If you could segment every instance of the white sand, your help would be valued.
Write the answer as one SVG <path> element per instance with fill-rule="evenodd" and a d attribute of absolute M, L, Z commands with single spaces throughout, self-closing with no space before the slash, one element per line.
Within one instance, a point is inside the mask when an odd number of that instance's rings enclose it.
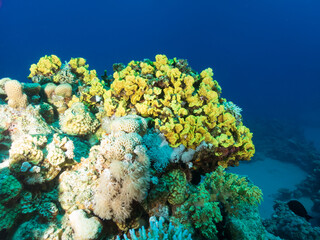
<path fill-rule="evenodd" d="M 280 188 L 286 188 L 292 190 L 294 189 L 296 184 L 300 183 L 307 175 L 306 173 L 294 164 L 281 162 L 280 161 L 268 158 L 264 158 L 264 160 L 258 160 L 249 162 L 245 162 L 241 163 L 238 167 L 231 168 L 227 171 L 234 173 L 242 175 L 248 176 L 251 181 L 256 185 L 262 189 L 263 193 L 263 201 L 260 207 L 260 213 L 262 218 L 269 218 L 273 212 L 273 206 L 274 198 Z M 308 212 L 310 212 L 311 205 L 310 200 L 306 199 L 299 199 L 305 206 Z"/>

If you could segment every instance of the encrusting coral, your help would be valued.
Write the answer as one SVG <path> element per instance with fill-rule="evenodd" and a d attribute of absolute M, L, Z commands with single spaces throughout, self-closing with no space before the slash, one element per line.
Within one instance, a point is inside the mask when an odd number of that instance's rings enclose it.
<path fill-rule="evenodd" d="M 0 79 L 0 149 L 3 160 L 0 164 L 0 239 L 77 239 L 81 240 L 108 239 L 216 239 L 218 235 L 232 235 L 243 219 L 255 225 L 237 211 L 244 205 L 253 207 L 261 201 L 261 191 L 245 179 L 225 172 L 223 167 L 236 166 L 242 160 L 250 160 L 255 150 L 252 141 L 252 133 L 242 123 L 241 108 L 221 97 L 221 89 L 210 68 L 198 73 L 190 68 L 186 60 L 178 59 L 169 59 L 164 55 L 156 55 L 155 60 L 131 61 L 128 65 L 114 64 L 114 75 L 98 77 L 97 72 L 90 69 L 84 58 L 73 58 L 63 64 L 56 55 L 41 57 L 37 64 L 31 64 L 29 79 L 34 83 L 20 83 L 9 78 Z M 246 236 L 244 227 L 235 234 Z M 259 224 L 260 233 L 265 229 Z"/>
<path fill-rule="evenodd" d="M 73 163 L 74 152 L 73 154 L 74 147 L 72 141 L 66 137 L 62 138 L 55 134 L 48 145 L 46 136 L 34 137 L 30 135 L 25 135 L 13 141 L 12 145 L 9 152 L 10 159 L 9 166 L 12 172 L 19 176 L 25 183 L 31 185 L 44 183 L 46 181 L 50 181 L 57 176 L 63 167 L 74 164 Z"/>

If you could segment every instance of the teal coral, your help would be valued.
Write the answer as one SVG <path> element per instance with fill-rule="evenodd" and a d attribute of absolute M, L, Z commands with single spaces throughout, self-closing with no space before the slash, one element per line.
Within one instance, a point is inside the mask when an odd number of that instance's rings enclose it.
<path fill-rule="evenodd" d="M 22 186 L 20 182 L 12 175 L 10 173 L 9 169 L 5 168 L 6 169 L 0 169 L 0 203 L 3 204 L 8 202 L 12 200 L 17 198 L 20 194 L 22 190 Z"/>
<path fill-rule="evenodd" d="M 147 232 L 144 227 L 143 227 L 137 231 L 139 233 L 137 237 L 134 229 L 129 230 L 130 235 L 130 239 L 125 234 L 123 240 L 178 240 L 192 240 L 191 235 L 191 234 L 180 225 L 178 226 L 174 226 L 170 221 L 169 226 L 165 226 L 165 219 L 161 217 L 160 217 L 158 221 L 155 217 L 151 217 L 149 221 L 150 225 L 150 229 Z M 120 240 L 119 235 L 116 240 Z"/>

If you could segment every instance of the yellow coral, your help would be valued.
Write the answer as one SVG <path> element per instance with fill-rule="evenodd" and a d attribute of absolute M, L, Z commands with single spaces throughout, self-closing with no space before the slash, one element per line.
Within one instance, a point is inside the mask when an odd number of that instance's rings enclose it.
<path fill-rule="evenodd" d="M 210 145 L 210 151 L 214 152 L 218 161 L 233 164 L 242 159 L 249 159 L 253 154 L 254 150 L 251 139 L 250 132 L 241 127 L 241 122 L 235 118 L 232 114 L 226 111 L 223 104 L 226 100 L 220 97 L 221 93 L 221 88 L 217 82 L 213 78 L 213 73 L 211 68 L 205 69 L 199 74 L 192 71 L 188 68 L 178 65 L 179 61 L 176 59 L 169 60 L 165 55 L 157 55 L 154 62 L 147 60 L 141 62 L 137 61 L 131 61 L 124 69 L 117 71 L 113 74 L 114 80 L 110 88 L 104 96 L 105 107 L 108 117 L 114 114 L 117 116 L 124 116 L 130 113 L 136 113 L 144 117 L 151 117 L 155 119 L 155 125 L 164 135 L 172 147 L 177 147 L 182 144 L 188 148 L 196 149 L 203 141 Z"/>
<path fill-rule="evenodd" d="M 168 60 L 168 58 L 164 55 L 159 55 L 161 54 L 155 56 L 156 60 L 154 63 L 154 64 L 158 70 L 159 68 L 160 70 L 160 67 L 166 64 L 167 64 Z"/>
<path fill-rule="evenodd" d="M 86 60 L 83 58 L 71 58 L 71 59 L 68 64 L 69 64 L 70 67 L 72 72 L 76 74 L 79 77 L 83 78 L 89 66 L 90 65 L 86 64 Z"/>
<path fill-rule="evenodd" d="M 31 78 L 37 75 L 48 76 L 46 77 L 51 76 L 59 70 L 61 66 L 61 62 L 59 58 L 55 55 L 47 56 L 47 55 L 39 59 L 38 64 L 32 64 L 30 68 L 30 74 L 27 78 Z"/>

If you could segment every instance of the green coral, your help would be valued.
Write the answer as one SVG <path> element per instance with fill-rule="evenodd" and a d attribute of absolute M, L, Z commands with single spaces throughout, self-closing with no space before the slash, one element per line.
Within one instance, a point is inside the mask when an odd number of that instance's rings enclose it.
<path fill-rule="evenodd" d="M 178 169 L 174 169 L 167 174 L 165 175 L 164 179 L 168 184 L 169 195 L 168 198 L 168 202 L 173 205 L 177 205 L 183 203 L 186 199 L 188 195 L 187 191 L 188 189 L 188 183 L 186 179 L 186 176 L 184 172 Z"/>
<path fill-rule="evenodd" d="M 22 186 L 20 182 L 12 175 L 10 173 L 9 169 L 5 168 L 6 169 L 0 169 L 0 203 L 3 204 L 9 202 L 9 201 L 18 197 L 22 189 Z"/>
<path fill-rule="evenodd" d="M 19 206 L 15 206 L 11 208 L 9 208 L 1 204 L 0 205 L 0 231 L 2 231 L 4 229 L 8 229 L 12 228 L 15 223 L 16 219 L 17 219 L 20 212 Z"/>
<path fill-rule="evenodd" d="M 216 171 L 206 175 L 206 177 L 192 193 L 188 199 L 177 211 L 177 216 L 188 226 L 193 226 L 198 229 L 200 229 L 202 234 L 209 239 L 216 239 L 216 235 L 218 231 L 216 224 L 222 221 L 223 217 L 223 213 L 220 204 L 223 206 L 223 211 L 226 211 L 230 215 L 236 215 L 241 206 L 241 204 L 258 205 L 262 199 L 262 193 L 260 189 L 248 182 L 246 178 L 242 177 L 242 178 L 235 174 L 225 172 L 223 167 L 219 166 Z"/>
<path fill-rule="evenodd" d="M 178 169 L 173 169 L 160 178 L 159 181 L 150 192 L 148 197 L 149 201 L 149 202 L 153 202 L 154 200 L 158 201 L 159 200 L 164 202 L 167 201 L 171 204 L 173 205 L 177 205 L 181 204 L 187 199 L 188 195 L 188 183 L 186 177 L 186 175 L 182 170 Z"/>

